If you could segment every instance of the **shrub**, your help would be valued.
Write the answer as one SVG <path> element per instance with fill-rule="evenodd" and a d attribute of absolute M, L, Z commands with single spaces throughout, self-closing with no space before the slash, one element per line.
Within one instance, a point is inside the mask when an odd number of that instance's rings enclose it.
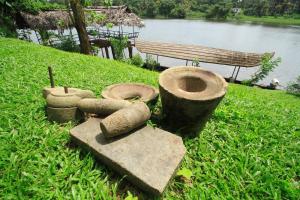
<path fill-rule="evenodd" d="M 138 67 L 143 67 L 144 63 L 144 62 L 141 56 L 139 55 L 141 54 L 136 53 L 138 54 L 136 54 L 131 58 L 126 58 L 122 59 L 122 61 L 128 64 L 137 66 Z"/>
<path fill-rule="evenodd" d="M 300 97 L 300 77 L 299 75 L 295 82 L 290 83 L 287 88 L 287 92 L 290 94 L 292 94 Z"/>
<path fill-rule="evenodd" d="M 192 66 L 194 66 L 199 67 L 200 63 L 200 58 L 195 58 L 192 62 Z"/>
<path fill-rule="evenodd" d="M 252 76 L 250 80 L 243 81 L 244 84 L 249 85 L 254 84 L 262 80 L 271 72 L 278 66 L 281 61 L 281 58 L 279 57 L 273 60 L 270 54 L 267 54 L 262 57 L 261 65 L 258 71 Z"/>
<path fill-rule="evenodd" d="M 63 36 L 59 37 L 59 38 L 61 42 L 57 44 L 54 44 L 53 47 L 61 50 L 72 52 L 80 52 L 80 48 L 79 46 L 71 35 L 69 36 Z"/>
<path fill-rule="evenodd" d="M 145 67 L 148 69 L 154 70 L 156 68 L 160 66 L 160 63 L 159 63 L 154 59 L 152 55 L 147 54 L 146 59 Z"/>
<path fill-rule="evenodd" d="M 124 48 L 126 48 L 128 44 L 128 39 L 127 37 L 124 37 L 120 38 L 110 38 L 109 41 L 110 41 L 115 53 L 116 59 L 119 60 L 123 60 L 124 58 L 124 51 L 123 53 Z"/>
<path fill-rule="evenodd" d="M 136 66 L 141 67 L 143 66 L 144 62 L 141 56 L 139 55 L 141 54 L 136 53 L 138 54 L 133 55 L 133 57 L 129 60 L 131 60 L 131 64 Z"/>
<path fill-rule="evenodd" d="M 2 19 L 0 15 L 0 37 L 16 37 L 17 35 L 15 25 L 11 17 L 7 16 L 3 16 Z"/>

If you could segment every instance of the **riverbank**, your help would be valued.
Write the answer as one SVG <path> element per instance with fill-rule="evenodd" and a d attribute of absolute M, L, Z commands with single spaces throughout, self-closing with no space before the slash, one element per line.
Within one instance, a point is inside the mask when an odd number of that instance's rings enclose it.
<path fill-rule="evenodd" d="M 277 17 L 269 16 L 259 17 L 251 16 L 240 15 L 242 16 L 234 17 L 230 17 L 226 20 L 233 22 L 245 23 L 264 24 L 269 25 L 288 26 L 300 26 L 300 17 L 298 18 Z"/>
<path fill-rule="evenodd" d="M 0 38 L 0 72 L 1 76 L 0 83 L 0 128 L 0 152 L 1 156 L 0 199 L 7 198 L 16 199 L 20 197 L 27 199 L 34 197 L 38 199 L 125 199 L 127 190 L 143 199 L 153 199 L 133 189 L 124 179 L 107 168 L 88 152 L 73 146 L 70 140 L 69 131 L 75 124 L 60 125 L 51 123 L 46 120 L 44 108 L 45 104 L 41 94 L 41 88 L 49 84 L 47 68 L 51 64 L 55 72 L 55 79 L 58 85 L 65 85 L 93 90 L 98 96 L 103 88 L 114 83 L 127 82 L 138 82 L 147 84 L 157 87 L 158 73 L 146 70 L 120 62 L 95 57 L 60 51 L 55 49 L 18 40 Z M 192 177 L 189 181 L 176 176 L 170 184 L 162 198 L 169 199 L 196 199 L 200 197 L 206 197 L 222 199 L 243 199 L 247 198 L 260 199 L 296 199 L 299 194 L 299 178 L 298 174 L 300 157 L 298 153 L 300 107 L 299 98 L 289 95 L 282 91 L 270 91 L 233 84 L 229 84 L 228 93 L 213 115 L 211 119 L 199 136 L 194 138 L 184 137 L 184 141 L 187 151 L 182 166 L 192 171 Z"/>
<path fill-rule="evenodd" d="M 243 23 L 262 24 L 276 26 L 300 26 L 300 15 L 295 15 L 295 17 L 290 17 L 278 16 L 280 17 L 268 16 L 259 17 L 253 16 L 248 16 L 244 15 L 232 16 L 227 17 L 227 19 L 223 20 L 210 19 L 208 20 L 205 17 L 205 13 L 201 12 L 188 12 L 186 17 L 184 19 L 190 20 L 194 20 L 201 19 L 201 20 L 214 21 L 228 22 Z M 156 17 L 154 18 L 156 19 L 170 19 L 160 15 Z"/>

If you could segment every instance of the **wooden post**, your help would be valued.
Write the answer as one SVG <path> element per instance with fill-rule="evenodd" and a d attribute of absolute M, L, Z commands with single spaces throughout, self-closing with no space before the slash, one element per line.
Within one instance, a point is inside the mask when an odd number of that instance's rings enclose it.
<path fill-rule="evenodd" d="M 68 87 L 66 86 L 64 86 L 64 91 L 67 95 L 68 91 Z"/>
<path fill-rule="evenodd" d="M 111 46 L 111 48 L 113 59 L 116 59 L 115 52 L 113 46 Z"/>
<path fill-rule="evenodd" d="M 105 56 L 104 55 L 103 48 L 101 46 L 101 51 L 103 59 Z"/>
<path fill-rule="evenodd" d="M 234 76 L 237 66 L 235 66 L 232 74 L 230 78 L 230 82 L 234 82 Z"/>
<path fill-rule="evenodd" d="M 107 46 L 103 47 L 105 48 L 106 57 L 109 59 L 110 58 L 108 48 Z"/>
<path fill-rule="evenodd" d="M 234 79 L 234 83 L 236 80 L 240 70 L 240 66 L 239 66 L 235 77 Z"/>
<path fill-rule="evenodd" d="M 133 54 L 133 49 L 131 45 L 131 44 L 128 46 L 129 58 L 132 58 Z"/>
<path fill-rule="evenodd" d="M 48 68 L 49 77 L 51 86 L 51 88 L 54 88 L 55 86 L 54 82 L 52 69 L 50 65 Z"/>

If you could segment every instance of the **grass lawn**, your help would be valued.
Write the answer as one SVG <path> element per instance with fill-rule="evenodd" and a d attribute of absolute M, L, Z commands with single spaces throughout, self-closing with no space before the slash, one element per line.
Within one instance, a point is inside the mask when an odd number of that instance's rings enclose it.
<path fill-rule="evenodd" d="M 118 175 L 95 160 L 94 156 L 70 143 L 69 129 L 75 125 L 69 124 L 62 126 L 50 123 L 46 120 L 44 110 L 45 103 L 40 90 L 49 84 L 47 72 L 48 65 L 53 65 L 57 85 L 77 87 L 93 90 L 98 96 L 103 88 L 111 84 L 121 82 L 143 82 L 157 87 L 158 73 L 145 70 L 119 62 L 88 56 L 65 52 L 13 39 L 0 39 L 0 178 L 0 199 L 122 199 L 127 196 L 127 190 L 141 198 L 152 198 L 136 190 L 132 187 Z M 271 91 L 230 84 L 228 93 L 215 113 L 203 132 L 196 138 L 183 137 L 187 153 L 181 166 L 192 170 L 193 176 L 190 181 L 184 181 L 179 178 L 174 178 L 162 198 L 170 199 L 300 199 L 300 98 L 289 95 L 282 91 Z"/>

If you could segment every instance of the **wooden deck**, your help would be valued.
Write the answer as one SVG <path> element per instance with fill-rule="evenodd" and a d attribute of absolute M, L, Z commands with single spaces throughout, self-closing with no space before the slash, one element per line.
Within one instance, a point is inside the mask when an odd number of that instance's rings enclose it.
<path fill-rule="evenodd" d="M 135 46 L 140 52 L 154 55 L 167 57 L 189 61 L 198 60 L 201 62 L 208 63 L 227 65 L 238 67 L 254 67 L 259 66 L 262 58 L 264 54 L 269 54 L 273 57 L 275 52 L 262 54 L 254 53 L 248 53 L 236 51 L 214 48 L 195 45 L 188 45 L 167 43 L 155 42 L 144 41 L 138 40 L 140 41 L 136 41 Z"/>

